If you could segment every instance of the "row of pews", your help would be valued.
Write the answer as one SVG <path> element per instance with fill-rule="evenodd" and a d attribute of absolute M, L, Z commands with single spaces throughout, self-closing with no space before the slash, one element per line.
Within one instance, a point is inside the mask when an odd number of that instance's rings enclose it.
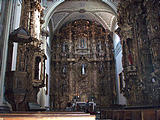
<path fill-rule="evenodd" d="M 86 114 L 88 113 L 76 112 L 16 112 L 14 113 L 0 113 L 0 120 L 95 120 L 95 116 L 94 115 Z"/>
<path fill-rule="evenodd" d="M 142 107 L 143 106 L 139 107 L 132 107 L 116 108 L 117 109 L 113 108 L 102 108 L 101 111 L 101 119 L 105 119 L 120 120 L 160 120 L 160 106 L 146 106 Z"/>
<path fill-rule="evenodd" d="M 143 107 L 131 107 L 113 108 L 109 107 L 109 108 L 102 107 L 100 110 L 100 115 L 98 116 L 96 115 L 90 115 L 89 113 L 77 112 L 18 112 L 4 113 L 0 113 L 0 120 L 98 120 L 102 119 L 109 120 L 160 120 L 160 106 L 147 106 Z M 95 117 L 97 116 L 97 118 Z"/>

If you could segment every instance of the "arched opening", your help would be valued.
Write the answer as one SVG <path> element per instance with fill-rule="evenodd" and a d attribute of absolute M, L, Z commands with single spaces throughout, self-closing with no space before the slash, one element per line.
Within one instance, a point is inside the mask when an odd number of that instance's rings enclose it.
<path fill-rule="evenodd" d="M 34 79 L 39 80 L 40 80 L 41 68 L 41 59 L 38 55 L 35 59 L 35 65 L 34 69 L 35 67 L 34 75 Z"/>
<path fill-rule="evenodd" d="M 89 1 L 73 2 L 72 0 L 72 6 L 68 7 L 71 3 L 68 1 L 64 2 L 63 0 L 53 11 L 48 18 L 48 25 L 50 36 L 49 46 L 52 52 L 50 56 L 51 59 L 50 64 L 50 93 L 50 103 L 54 109 L 65 109 L 68 103 L 73 103 L 75 97 L 82 101 L 92 100 L 90 98 L 94 98 L 99 105 L 104 105 L 103 101 L 108 99 L 108 103 L 107 105 L 116 103 L 116 89 L 115 73 L 115 69 L 113 47 L 114 46 L 113 39 L 113 35 L 114 27 L 116 23 L 116 14 L 114 10 L 107 4 L 105 2 Z M 85 85 L 84 92 L 80 91 L 78 87 L 84 87 L 75 83 L 75 85 L 69 85 L 72 79 L 80 79 L 85 82 L 87 81 L 92 81 L 88 87 L 90 90 L 87 91 L 87 85 Z M 110 94 L 110 98 L 108 97 L 102 97 L 98 102 L 98 97 L 100 97 L 100 91 L 103 96 Z M 96 69 L 93 73 L 94 78 L 91 80 L 91 73 L 90 69 Z M 109 91 L 107 94 L 106 85 L 108 80 L 106 79 L 110 79 L 109 85 L 108 89 Z M 109 76 L 113 76 L 108 78 L 104 75 L 108 72 Z M 76 92 L 74 94 L 73 86 L 77 85 L 77 88 L 74 88 Z M 82 32 L 77 30 L 79 29 L 87 29 Z M 99 79 L 103 79 L 100 83 L 96 81 Z M 109 39 L 107 38 L 110 33 L 111 38 Z M 100 7 L 96 8 L 97 2 Z M 91 84 L 95 84 L 92 89 Z M 102 87 L 101 89 L 97 87 L 98 85 Z M 95 60 L 99 57 L 99 61 Z M 72 90 L 72 93 L 67 92 Z M 71 67 L 76 66 L 75 69 Z M 90 79 L 86 77 L 89 75 Z M 94 59 L 89 61 L 90 58 Z M 68 11 L 62 11 L 66 9 Z M 73 78 L 70 76 L 74 76 L 76 74 Z M 89 7 L 86 5 L 90 5 Z M 96 90 L 93 89 L 97 89 L 97 93 Z M 74 7 L 77 6 L 77 8 Z M 63 84 L 66 83 L 66 85 Z"/>

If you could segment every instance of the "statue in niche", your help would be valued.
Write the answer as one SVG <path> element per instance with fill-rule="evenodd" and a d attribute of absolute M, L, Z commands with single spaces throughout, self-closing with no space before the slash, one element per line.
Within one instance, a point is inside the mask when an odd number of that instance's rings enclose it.
<path fill-rule="evenodd" d="M 133 65 L 133 60 L 131 51 L 132 47 L 132 39 L 128 38 L 127 41 L 128 51 L 128 55 L 129 65 Z"/>
<path fill-rule="evenodd" d="M 62 48 L 62 52 L 67 52 L 68 51 L 68 47 L 66 43 L 63 43 Z"/>
<path fill-rule="evenodd" d="M 62 52 L 65 52 L 65 44 L 63 42 L 62 48 Z"/>
<path fill-rule="evenodd" d="M 66 65 L 64 65 L 62 69 L 62 73 L 65 74 L 66 74 L 67 70 L 66 69 Z"/>
<path fill-rule="evenodd" d="M 105 72 L 104 71 L 104 65 L 101 61 L 99 69 L 100 74 L 101 73 Z"/>
<path fill-rule="evenodd" d="M 106 48 L 110 47 L 109 46 L 107 42 L 105 42 L 105 43 Z"/>
<path fill-rule="evenodd" d="M 102 50 L 102 46 L 101 42 L 102 41 L 98 42 L 97 47 L 97 51 L 100 52 Z"/>
<path fill-rule="evenodd" d="M 97 44 L 99 44 L 99 50 L 102 50 L 102 46 L 101 41 Z"/>
<path fill-rule="evenodd" d="M 87 65 L 83 64 L 82 63 L 81 70 L 82 75 L 85 75 L 86 73 L 86 66 Z"/>
<path fill-rule="evenodd" d="M 87 42 L 86 44 L 87 41 L 85 37 L 82 37 L 79 42 L 80 42 L 79 47 L 80 48 L 82 49 L 87 48 Z"/>
<path fill-rule="evenodd" d="M 129 51 L 128 56 L 129 64 L 132 65 L 133 65 L 133 63 L 131 51 Z"/>

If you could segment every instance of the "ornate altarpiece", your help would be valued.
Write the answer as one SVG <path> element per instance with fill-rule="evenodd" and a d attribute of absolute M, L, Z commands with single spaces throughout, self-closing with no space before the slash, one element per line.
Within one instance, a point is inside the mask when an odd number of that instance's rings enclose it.
<path fill-rule="evenodd" d="M 136 0 L 133 1 L 127 0 L 125 1 L 120 2 L 118 9 L 118 22 L 119 28 L 117 29 L 117 33 L 118 33 L 121 39 L 121 43 L 123 48 L 122 52 L 123 54 L 123 62 L 125 86 L 122 91 L 127 99 L 128 101 L 128 105 L 160 105 L 160 69 L 160 40 L 159 33 L 160 35 L 159 28 L 160 30 L 159 13 L 160 9 L 159 4 L 159 0 L 150 1 Z"/>
<path fill-rule="evenodd" d="M 53 39 L 51 43 L 52 52 L 51 69 L 51 91 L 50 95 L 51 97 L 51 101 L 53 104 L 53 108 L 57 110 L 66 108 L 68 102 L 72 102 L 74 99 L 78 98 L 77 100 L 86 102 L 88 99 L 89 101 L 94 100 L 98 106 L 108 106 L 114 103 L 115 97 L 116 97 L 115 92 L 115 64 L 113 52 L 113 46 L 112 33 L 109 32 L 109 30 L 105 30 L 102 26 L 95 22 L 88 21 L 88 20 L 81 19 L 68 23 L 67 23 L 55 32 Z"/>
<path fill-rule="evenodd" d="M 44 51 L 42 47 L 41 34 L 41 25 L 43 22 L 42 18 L 43 16 L 43 9 L 41 6 L 41 0 L 23 0 L 22 5 L 21 26 L 21 27 L 15 30 L 10 34 L 9 45 L 8 55 L 8 59 L 7 63 L 9 63 L 7 67 L 5 86 L 6 86 L 5 95 L 6 99 L 12 106 L 13 111 L 26 111 L 30 110 L 29 105 L 29 103 L 37 103 L 37 94 L 39 90 L 39 88 L 44 86 L 45 74 L 45 63 L 46 57 Z M 17 42 L 18 44 L 17 56 L 16 71 L 11 71 L 11 64 L 12 58 L 11 58 L 13 51 L 12 52 L 13 48 L 13 42 Z"/>

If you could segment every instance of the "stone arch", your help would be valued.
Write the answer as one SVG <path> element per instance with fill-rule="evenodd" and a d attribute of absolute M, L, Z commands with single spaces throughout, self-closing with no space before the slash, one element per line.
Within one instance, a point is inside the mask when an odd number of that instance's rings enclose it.
<path fill-rule="evenodd" d="M 50 5 L 52 6 L 48 8 L 45 12 L 46 12 L 43 19 L 45 20 L 45 22 L 42 26 L 43 30 L 46 31 L 50 20 L 52 16 L 53 15 L 54 15 L 56 8 L 61 5 L 61 4 L 65 2 L 65 0 L 59 0 L 55 2 L 54 1 L 53 5 Z M 102 2 L 107 5 L 111 7 L 111 8 L 115 14 L 116 16 L 117 14 L 117 9 L 115 5 L 114 6 L 113 2 L 110 1 L 112 0 L 102 0 L 98 2 Z M 101 23 L 106 21 L 102 19 L 98 16 L 95 16 L 100 18 L 97 18 L 101 20 Z M 114 20 L 115 19 L 113 22 L 116 24 L 116 18 L 115 16 Z M 49 39 L 50 42 L 52 38 L 51 37 L 52 37 L 51 34 Z M 112 28 L 115 29 L 115 27 L 112 23 Z M 50 91 L 52 91 L 51 89 Z M 51 72 L 51 69 L 50 70 Z"/>
<path fill-rule="evenodd" d="M 55 8 L 61 4 L 62 3 L 66 1 L 64 0 L 59 0 L 55 2 L 54 2 L 52 6 L 51 4 L 51 8 L 50 6 L 46 11 L 46 15 L 45 13 L 44 18 L 45 21 L 42 28 L 44 28 L 46 31 L 47 27 L 47 26 L 51 17 L 52 17 L 54 9 L 57 9 Z"/>

